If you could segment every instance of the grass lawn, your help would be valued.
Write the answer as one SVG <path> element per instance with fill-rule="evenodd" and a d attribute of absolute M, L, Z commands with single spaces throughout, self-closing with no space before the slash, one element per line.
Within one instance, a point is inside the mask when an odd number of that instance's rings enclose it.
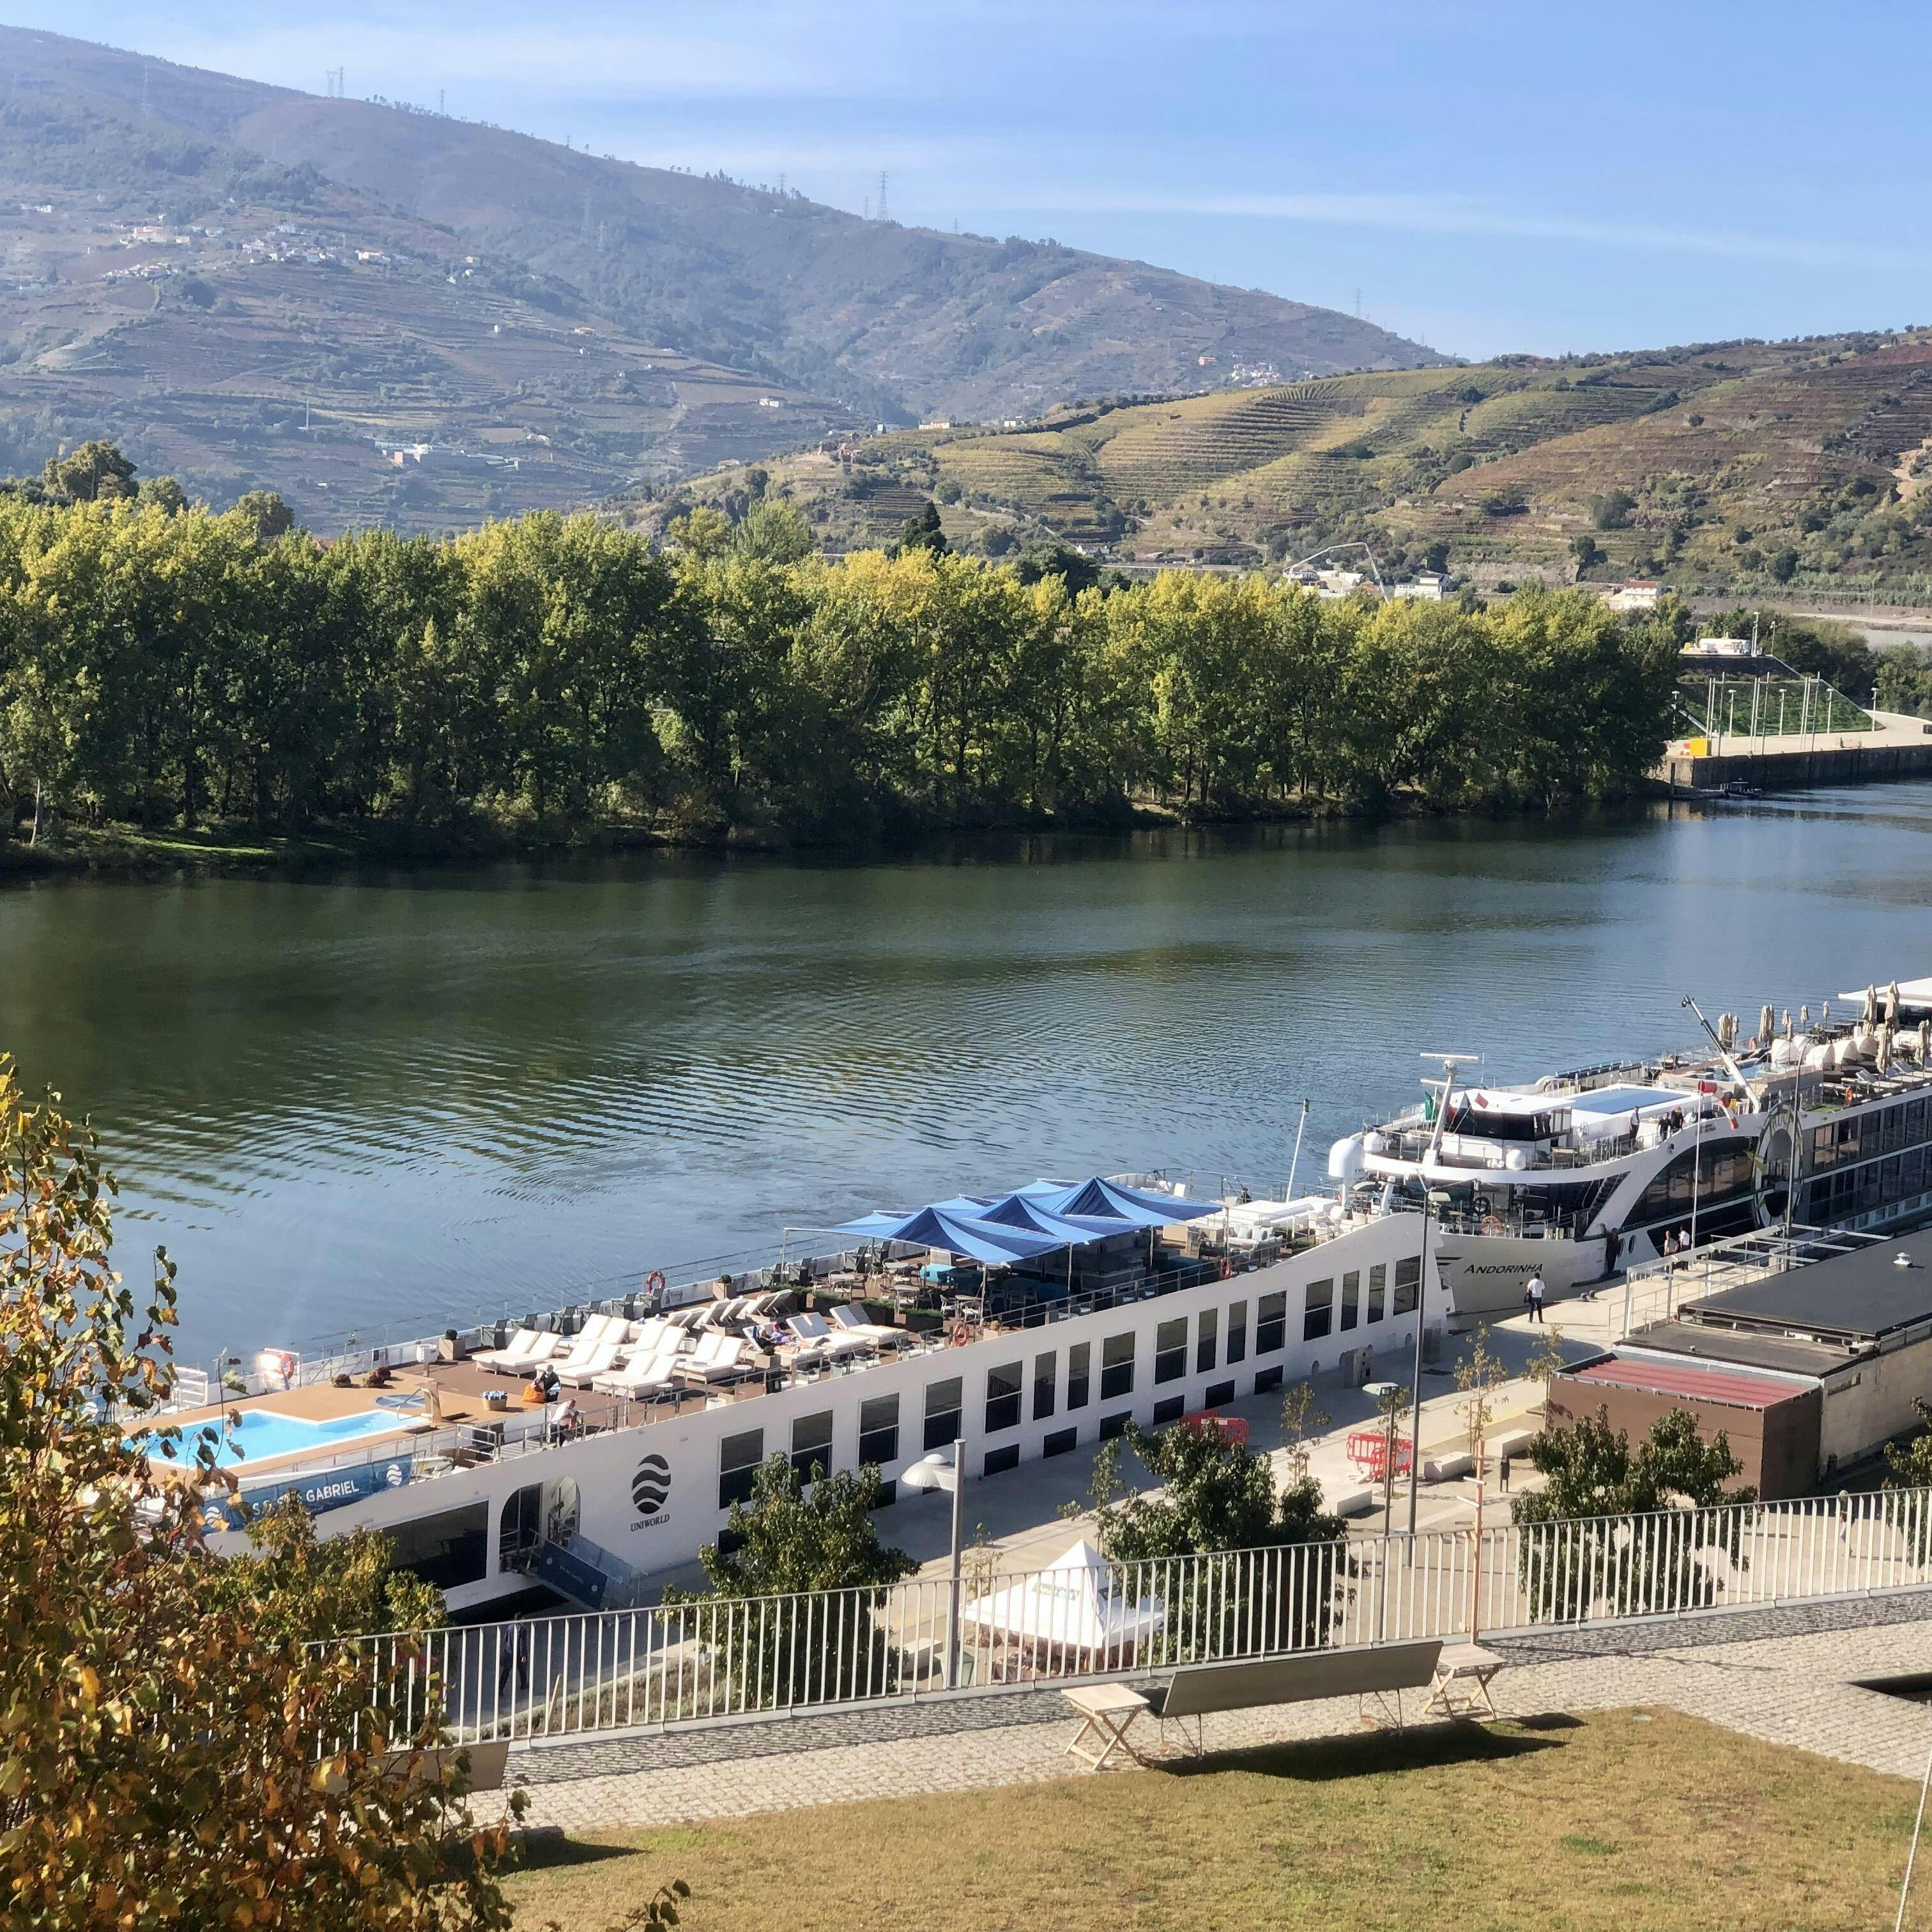
<path fill-rule="evenodd" d="M 538 1842 L 511 1886 L 519 1928 L 557 1921 L 568 1932 L 602 1932 L 666 1879 L 683 1876 L 694 1894 L 682 1916 L 688 1932 L 973 1931 L 1286 1928 L 1502 1931 L 1727 1932 L 1890 1927 L 1917 1794 L 1912 1785 L 1659 1712 L 1648 1721 L 1632 1712 L 1398 1736 L 1373 1734 L 1210 1757 L 1199 1771 L 1141 1770 L 978 1792 L 844 1804 L 646 1833 Z M 1908 1924 L 1932 1928 L 1932 1868 L 1915 1894 Z"/>

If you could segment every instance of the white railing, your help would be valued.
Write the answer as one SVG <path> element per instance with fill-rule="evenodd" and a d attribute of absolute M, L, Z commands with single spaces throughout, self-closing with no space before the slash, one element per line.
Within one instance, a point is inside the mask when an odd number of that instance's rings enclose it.
<path fill-rule="evenodd" d="M 375 1682 L 394 1673 L 410 1726 L 439 1718 L 453 1741 L 569 1739 L 594 1734 L 1149 1673 L 1177 1665 L 1432 1637 L 1449 1640 L 1624 1622 L 1932 1587 L 1932 1490 L 1783 1502 L 1362 1539 L 1109 1565 L 1094 1570 L 983 1571 L 961 1585 L 956 1622 L 958 1664 L 946 1682 L 956 1608 L 950 1580 L 924 1576 L 892 1586 L 563 1616 L 361 1640 Z"/>

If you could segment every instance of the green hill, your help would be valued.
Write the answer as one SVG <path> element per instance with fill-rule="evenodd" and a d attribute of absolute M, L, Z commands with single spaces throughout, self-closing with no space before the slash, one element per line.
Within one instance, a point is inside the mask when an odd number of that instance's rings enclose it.
<path fill-rule="evenodd" d="M 1370 373 L 1183 398 L 1057 410 L 1015 429 L 910 431 L 796 454 L 771 470 L 837 548 L 883 540 L 928 493 L 939 499 L 951 542 L 998 554 L 1046 535 L 1108 550 L 1122 562 L 1279 562 L 1338 541 L 1366 538 L 1399 569 L 1435 555 L 1479 582 L 1666 575 L 1685 589 L 1855 584 L 1904 590 L 1932 569 L 1932 332 L 1774 344 L 1740 343 L 1560 361 L 1511 357 L 1490 364 Z M 729 472 L 692 484 L 693 498 L 724 496 L 742 486 Z"/>
<path fill-rule="evenodd" d="M 632 165 L 398 104 L 318 98 L 42 33 L 0 28 L 8 86 L 0 100 L 0 457 L 32 469 L 62 443 L 112 435 L 151 473 L 168 470 L 218 502 L 257 484 L 280 483 L 304 518 L 322 530 L 376 518 L 433 527 L 498 511 L 593 500 L 626 484 L 750 458 L 877 421 L 1024 415 L 1072 394 L 1199 384 L 1240 360 L 1300 374 L 1440 362 L 1432 352 L 1337 313 L 1045 243 L 935 234 L 723 180 Z"/>

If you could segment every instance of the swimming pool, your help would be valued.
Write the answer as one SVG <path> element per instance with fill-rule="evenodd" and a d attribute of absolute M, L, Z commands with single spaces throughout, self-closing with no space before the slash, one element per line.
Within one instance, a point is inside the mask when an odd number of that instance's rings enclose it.
<path fill-rule="evenodd" d="M 372 1410 L 317 1422 L 258 1408 L 231 1412 L 218 1447 L 215 1461 L 223 1466 L 328 1449 L 365 1436 L 393 1431 L 402 1426 L 406 1418 L 393 1410 Z M 177 1455 L 184 1462 L 193 1459 L 203 1426 L 182 1428 Z"/>

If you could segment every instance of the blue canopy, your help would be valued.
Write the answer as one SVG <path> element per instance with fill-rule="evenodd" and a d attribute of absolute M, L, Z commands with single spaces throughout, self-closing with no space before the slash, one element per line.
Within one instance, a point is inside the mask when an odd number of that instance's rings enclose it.
<path fill-rule="evenodd" d="M 1018 1192 L 989 1203 L 984 1208 L 982 1219 L 1007 1226 L 1029 1228 L 1053 1236 L 1066 1246 L 1082 1246 L 1123 1232 L 1118 1220 L 1096 1217 L 1065 1216 L 1054 1213 L 1040 1198 Z"/>
<path fill-rule="evenodd" d="M 1145 1192 L 1095 1176 L 1085 1182 L 1062 1186 L 1037 1181 L 1022 1192 L 1053 1214 L 1062 1216 L 1092 1217 L 1141 1227 L 1154 1227 L 1195 1219 L 1221 1211 L 1219 1204 L 1197 1202 L 1180 1196 Z"/>
<path fill-rule="evenodd" d="M 831 1232 L 858 1234 L 866 1238 L 901 1240 L 969 1257 L 987 1263 L 1003 1263 L 1046 1253 L 1068 1244 L 1064 1236 L 1043 1234 L 1033 1229 L 989 1221 L 930 1205 L 902 1218 L 875 1214 L 834 1228 Z"/>

